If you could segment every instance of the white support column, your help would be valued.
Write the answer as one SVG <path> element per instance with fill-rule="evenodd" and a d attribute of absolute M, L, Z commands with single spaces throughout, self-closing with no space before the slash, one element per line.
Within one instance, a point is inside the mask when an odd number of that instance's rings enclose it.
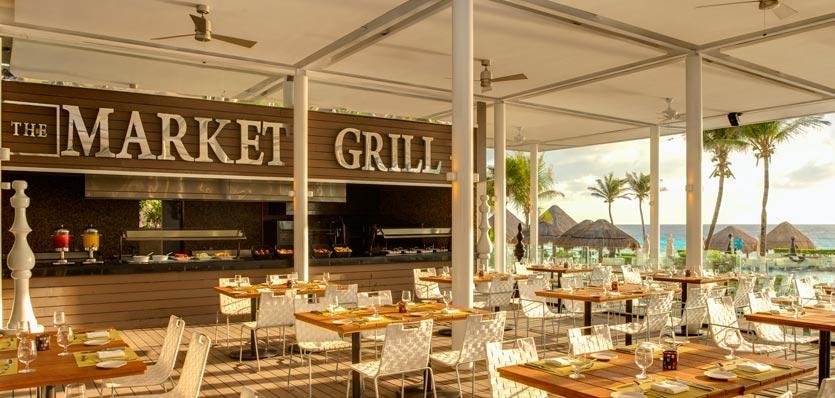
<path fill-rule="evenodd" d="M 702 271 L 703 240 L 702 209 L 702 161 L 703 143 L 702 139 L 703 129 L 702 86 L 702 58 L 700 54 L 694 53 L 686 56 L 686 216 L 686 268 L 697 275 L 701 275 Z"/>
<path fill-rule="evenodd" d="M 530 156 L 530 197 L 531 213 L 529 216 L 529 258 L 531 262 L 535 264 L 539 262 L 538 222 L 539 214 L 539 206 L 538 197 L 539 193 L 538 186 L 538 168 L 539 146 L 538 142 L 531 145 Z"/>
<path fill-rule="evenodd" d="M 452 206 L 452 290 L 454 303 L 459 306 L 472 307 L 473 301 L 474 214 L 473 105 L 473 0 L 454 0 L 452 6 L 452 85 L 453 93 L 452 110 L 452 148 L 451 171 L 454 178 L 451 184 Z M 463 341 L 465 329 L 463 323 L 457 321 L 453 327 L 453 347 L 460 347 Z"/>
<path fill-rule="evenodd" d="M 497 101 L 494 105 L 494 224 L 494 259 L 496 271 L 502 273 L 506 272 L 507 238 L 505 233 L 506 229 L 506 203 L 507 199 L 506 188 L 506 121 L 505 117 L 506 105 L 504 101 Z"/>
<path fill-rule="evenodd" d="M 660 180 L 659 169 L 660 133 L 660 126 L 655 125 L 650 128 L 650 169 L 651 181 L 650 204 L 650 219 L 649 242 L 644 242 L 649 245 L 649 251 L 650 263 L 653 269 L 658 269 L 658 265 L 660 242 L 660 188 L 659 184 Z"/>
<path fill-rule="evenodd" d="M 308 202 L 309 198 L 308 175 L 308 80 L 307 71 L 298 69 L 293 80 L 293 105 L 294 109 L 293 130 L 293 149 L 294 153 L 293 176 L 293 189 L 294 193 L 293 204 L 294 239 L 294 271 L 297 272 L 300 280 L 309 280 L 309 258 L 310 254 L 308 228 Z"/>

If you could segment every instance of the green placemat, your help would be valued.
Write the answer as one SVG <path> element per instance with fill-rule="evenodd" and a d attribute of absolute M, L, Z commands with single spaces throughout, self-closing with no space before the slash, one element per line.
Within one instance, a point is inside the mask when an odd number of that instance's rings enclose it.
<path fill-rule="evenodd" d="M 770 370 L 764 372 L 756 373 L 741 370 L 736 368 L 738 364 L 746 361 L 743 359 L 741 360 L 727 361 L 723 362 L 724 368 L 731 371 L 741 378 L 761 382 L 780 377 L 791 373 L 795 369 L 793 368 L 786 369 L 773 366 Z M 702 368 L 706 370 L 719 368 L 715 365 L 708 365 Z"/>
<path fill-rule="evenodd" d="M 1 338 L 0 339 L 0 351 L 13 351 L 17 350 L 18 340 L 16 336 L 6 336 Z"/>
<path fill-rule="evenodd" d="M 18 362 L 15 358 L 11 358 L 0 361 L 0 376 L 12 375 L 17 374 L 18 370 Z"/>
<path fill-rule="evenodd" d="M 88 339 L 85 333 L 79 333 L 74 335 L 74 338 L 71 345 L 76 345 L 81 344 Z M 113 329 L 108 329 L 110 341 L 122 341 L 120 334 L 117 330 Z"/>
<path fill-rule="evenodd" d="M 540 370 L 559 376 L 568 376 L 573 373 L 573 366 L 558 366 L 547 362 L 543 360 L 524 364 L 523 366 L 531 367 Z M 592 367 L 579 372 L 581 373 L 585 373 L 596 370 L 608 368 L 614 366 L 608 362 L 594 361 Z"/>
<path fill-rule="evenodd" d="M 95 366 L 99 362 L 106 361 L 99 359 L 95 351 L 86 351 L 84 352 L 77 352 L 73 353 L 74 358 L 78 367 L 82 367 Z M 120 358 L 111 358 L 105 360 L 121 360 L 130 361 L 137 360 L 138 358 L 137 354 L 131 349 L 127 347 L 121 349 L 123 349 L 125 353 L 124 357 Z"/>
<path fill-rule="evenodd" d="M 662 397 L 679 398 L 695 398 L 708 396 L 713 390 L 706 390 L 690 386 L 688 390 L 677 394 L 664 393 L 652 389 L 652 393 Z M 651 380 L 641 382 L 640 387 L 643 391 L 647 391 L 651 390 L 651 384 L 668 379 L 666 378 L 653 375 Z M 614 390 L 617 391 L 634 391 L 635 387 L 634 383 L 629 384 L 618 385 Z"/>

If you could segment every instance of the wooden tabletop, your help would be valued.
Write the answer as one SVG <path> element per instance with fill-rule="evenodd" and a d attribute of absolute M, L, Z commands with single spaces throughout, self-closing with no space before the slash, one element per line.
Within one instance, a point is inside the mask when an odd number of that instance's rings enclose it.
<path fill-rule="evenodd" d="M 506 274 L 498 273 L 486 273 L 482 276 L 474 275 L 473 278 L 474 283 L 491 283 L 494 277 L 499 277 L 503 280 L 507 280 L 511 275 L 516 280 L 525 280 L 529 277 L 526 275 Z M 434 276 L 425 276 L 418 278 L 422 281 L 427 282 L 443 283 L 448 284 L 452 283 L 452 275 L 436 275 Z"/>
<path fill-rule="evenodd" d="M 733 397 L 784 384 L 787 380 L 792 380 L 813 373 L 815 366 L 786 360 L 755 355 L 741 355 L 742 357 L 756 360 L 763 363 L 788 365 L 793 368 L 786 370 L 773 368 L 783 375 L 767 376 L 761 381 L 740 377 L 731 381 L 722 381 L 711 379 L 703 375 L 705 369 L 715 366 L 717 362 L 729 363 L 724 357 L 728 352 L 715 347 L 699 345 L 690 343 L 680 347 L 677 370 L 663 372 L 661 362 L 657 354 L 652 365 L 647 371 L 654 379 L 673 378 L 711 387 L 711 391 L 701 390 L 691 385 L 690 390 L 694 392 L 705 392 L 699 396 L 722 397 Z M 584 372 L 585 378 L 573 379 L 541 369 L 523 365 L 517 365 L 499 368 L 499 374 L 504 378 L 547 391 L 568 398 L 597 398 L 610 397 L 611 393 L 633 383 L 634 377 L 641 371 L 634 363 L 634 356 L 627 350 L 608 351 L 619 356 L 607 363 L 608 367 L 602 367 Z"/>
<path fill-rule="evenodd" d="M 448 313 L 444 311 L 445 305 L 440 303 L 418 303 L 407 307 L 407 313 L 399 313 L 396 305 L 382 306 L 377 313 L 382 317 L 376 321 L 366 319 L 374 313 L 371 309 L 364 308 L 351 310 L 334 314 L 330 314 L 326 312 L 307 312 L 294 314 L 297 321 L 301 321 L 333 331 L 342 335 L 384 328 L 388 325 L 395 323 L 414 322 L 432 318 L 437 322 L 449 321 L 466 319 L 470 314 L 485 314 L 490 312 L 477 309 L 473 309 L 455 306 L 449 307 L 458 311 Z"/>
<path fill-rule="evenodd" d="M 537 291 L 536 295 L 541 297 L 554 298 L 576 301 L 580 301 L 598 303 L 606 302 L 623 301 L 642 298 L 653 294 L 657 294 L 669 291 L 678 291 L 681 289 L 675 289 L 662 287 L 645 290 L 642 285 L 632 284 L 619 284 L 618 291 L 610 291 L 608 295 L 605 295 L 602 287 L 592 287 L 573 289 L 569 291 L 561 289 Z"/>
<path fill-rule="evenodd" d="M 722 282 L 738 279 L 736 278 L 738 277 L 729 275 L 712 277 L 696 276 L 692 276 L 688 277 L 683 275 L 675 275 L 671 276 L 666 274 L 653 274 L 651 276 L 653 280 L 657 281 L 681 283 L 694 284 L 702 284 Z"/>
<path fill-rule="evenodd" d="M 527 270 L 531 271 L 540 272 L 550 272 L 562 274 L 581 273 L 585 273 L 593 271 L 591 268 L 566 268 L 562 266 L 556 265 L 531 265 L 527 266 Z"/>
<path fill-rule="evenodd" d="M 784 314 L 776 314 L 761 312 L 746 314 L 745 318 L 750 321 L 764 323 L 788 326 L 835 332 L 835 311 L 815 308 L 804 308 L 804 313 L 795 319 L 791 310 Z"/>
<path fill-rule="evenodd" d="M 225 287 L 215 286 L 214 290 L 221 294 L 238 299 L 250 299 L 260 297 L 261 293 L 258 289 L 269 289 L 275 294 L 282 294 L 291 289 L 297 289 L 297 294 L 304 295 L 324 295 L 326 284 L 321 282 L 298 282 L 291 288 L 283 284 L 269 286 L 265 284 L 261 284 L 239 287 Z"/>
<path fill-rule="evenodd" d="M 63 350 L 58 345 L 53 332 L 49 333 L 51 338 L 49 351 L 38 351 L 37 358 L 29 365 L 35 372 L 0 376 L 0 391 L 31 388 L 40 386 L 78 383 L 141 374 L 145 372 L 146 366 L 142 360 L 136 360 L 128 361 L 126 365 L 115 369 L 100 369 L 95 366 L 89 366 L 81 367 L 77 366 L 74 356 L 57 356 Z M 93 353 L 104 349 L 113 348 L 130 347 L 122 340 L 114 340 L 105 345 L 92 347 L 81 344 L 73 344 L 69 346 L 68 352 L 88 352 Z M 16 359 L 16 350 L 0 351 L 0 364 L 9 359 Z M 18 362 L 18 370 L 25 369 L 25 364 Z"/>

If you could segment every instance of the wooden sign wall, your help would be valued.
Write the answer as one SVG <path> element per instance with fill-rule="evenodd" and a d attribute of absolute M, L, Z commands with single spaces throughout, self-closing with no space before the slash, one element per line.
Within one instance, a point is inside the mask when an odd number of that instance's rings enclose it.
<path fill-rule="evenodd" d="M 14 169 L 87 173 L 166 175 L 238 178 L 292 179 L 293 172 L 292 109 L 94 89 L 16 82 L 2 82 L 2 144 L 11 150 L 12 158 L 3 165 Z M 309 112 L 309 155 L 310 179 L 318 181 L 370 183 L 436 184 L 445 185 L 451 151 L 451 126 L 321 112 Z"/>

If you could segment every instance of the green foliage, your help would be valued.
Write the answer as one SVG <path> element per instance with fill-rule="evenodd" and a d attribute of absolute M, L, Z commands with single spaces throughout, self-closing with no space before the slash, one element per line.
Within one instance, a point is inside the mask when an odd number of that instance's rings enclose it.
<path fill-rule="evenodd" d="M 614 224 L 611 210 L 612 203 L 617 199 L 630 199 L 629 193 L 627 187 L 627 180 L 615 177 L 611 172 L 602 178 L 596 179 L 596 186 L 587 187 L 591 195 L 603 199 L 608 206 L 609 215 L 609 219 L 612 224 Z"/>
<path fill-rule="evenodd" d="M 140 200 L 139 203 L 140 208 L 139 221 L 139 228 L 158 229 L 162 227 L 162 200 Z"/>
<path fill-rule="evenodd" d="M 506 159 L 506 186 L 508 202 L 524 214 L 526 224 L 530 224 L 531 214 L 530 179 L 530 156 L 524 152 L 511 152 Z M 546 166 L 543 154 L 538 157 L 538 200 L 547 200 L 559 197 L 564 197 L 563 193 L 555 190 L 556 179 L 551 168 Z M 491 166 L 488 170 L 487 193 L 491 198 L 491 205 L 495 196 L 494 181 L 495 170 Z"/>
<path fill-rule="evenodd" d="M 835 255 L 835 249 L 798 249 L 797 252 L 798 254 L 819 255 Z M 773 251 L 778 254 L 787 254 L 790 250 L 787 248 L 774 248 Z"/>

